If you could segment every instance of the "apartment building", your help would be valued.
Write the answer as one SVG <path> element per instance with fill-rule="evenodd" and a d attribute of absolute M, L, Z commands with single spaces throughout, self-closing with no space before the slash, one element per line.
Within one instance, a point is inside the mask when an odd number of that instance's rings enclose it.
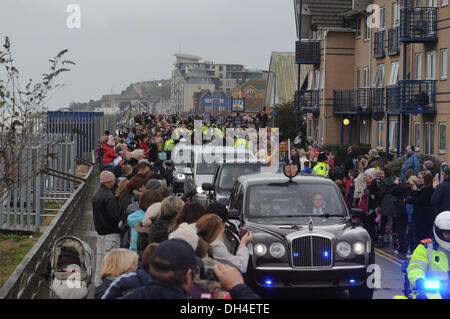
<path fill-rule="evenodd" d="M 181 53 L 175 55 L 176 58 L 175 67 L 172 73 L 172 80 L 171 101 L 173 113 L 187 113 L 195 111 L 194 98 L 194 93 L 204 90 L 209 90 L 213 92 L 217 90 L 223 91 L 225 94 L 230 95 L 233 88 L 238 86 L 250 79 L 262 79 L 264 75 L 261 70 L 252 70 L 246 69 L 243 65 L 231 64 L 216 64 L 207 61 L 201 62 L 201 57 Z"/>
<path fill-rule="evenodd" d="M 300 90 L 295 91 L 296 112 L 307 117 L 307 135 L 316 141 L 323 143 L 365 143 L 384 151 L 403 154 L 407 144 L 414 144 L 418 152 L 435 156 L 441 160 L 450 161 L 447 127 L 450 109 L 450 85 L 448 81 L 448 48 L 450 44 L 450 11 L 447 0 L 398 1 L 390 0 L 360 1 L 302 0 L 302 41 L 297 41 L 296 63 L 309 65 L 308 75 Z M 377 5 L 377 11 L 366 12 L 369 4 Z M 293 0 L 298 15 L 300 0 Z M 304 20 L 309 22 L 305 27 Z"/>

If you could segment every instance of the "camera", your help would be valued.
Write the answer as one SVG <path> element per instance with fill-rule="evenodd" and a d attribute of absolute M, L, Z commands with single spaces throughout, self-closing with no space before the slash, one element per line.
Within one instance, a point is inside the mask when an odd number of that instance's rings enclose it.
<path fill-rule="evenodd" d="M 215 281 L 219 281 L 216 275 L 215 275 L 213 267 L 212 267 L 205 266 L 200 268 L 200 279 L 204 280 Z"/>
<path fill-rule="evenodd" d="M 245 236 L 245 235 L 250 231 L 244 228 L 240 228 L 238 234 L 239 238 L 241 238 Z"/>

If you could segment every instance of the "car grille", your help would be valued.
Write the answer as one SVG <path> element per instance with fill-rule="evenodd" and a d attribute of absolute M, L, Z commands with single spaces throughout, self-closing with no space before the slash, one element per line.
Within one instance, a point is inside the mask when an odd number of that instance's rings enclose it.
<path fill-rule="evenodd" d="M 317 236 L 304 236 L 292 240 L 292 244 L 291 246 L 293 265 L 295 267 L 324 267 L 332 265 L 332 255 L 333 253 L 332 248 L 331 239 L 323 237 Z"/>

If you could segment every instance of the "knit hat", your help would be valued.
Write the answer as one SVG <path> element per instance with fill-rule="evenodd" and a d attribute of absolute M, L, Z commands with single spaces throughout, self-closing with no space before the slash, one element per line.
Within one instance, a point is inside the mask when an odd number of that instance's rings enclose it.
<path fill-rule="evenodd" d="M 100 183 L 114 182 L 115 180 L 115 176 L 112 172 L 104 170 L 100 175 Z"/>
<path fill-rule="evenodd" d="M 430 160 L 428 160 L 424 162 L 425 169 L 426 167 L 428 170 L 432 170 L 433 166 L 433 162 Z"/>
<path fill-rule="evenodd" d="M 162 185 L 160 181 L 155 179 L 151 179 L 147 182 L 146 187 L 146 189 L 149 190 L 155 190 L 161 187 Z"/>

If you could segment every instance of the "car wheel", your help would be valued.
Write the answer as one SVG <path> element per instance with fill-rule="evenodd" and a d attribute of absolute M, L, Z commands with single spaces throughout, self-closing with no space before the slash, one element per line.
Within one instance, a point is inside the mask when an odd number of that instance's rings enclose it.
<path fill-rule="evenodd" d="M 371 299 L 373 298 L 374 290 L 373 288 L 369 288 L 365 282 L 363 285 L 356 287 L 349 288 L 349 294 L 351 299 Z"/>

